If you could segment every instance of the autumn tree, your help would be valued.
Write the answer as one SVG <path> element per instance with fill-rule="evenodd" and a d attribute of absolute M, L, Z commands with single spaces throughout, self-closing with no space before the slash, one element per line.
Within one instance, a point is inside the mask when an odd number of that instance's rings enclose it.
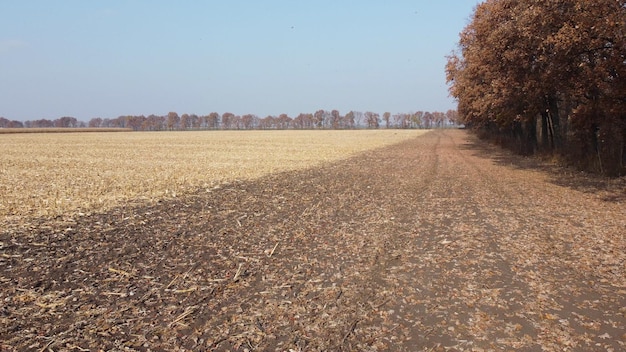
<path fill-rule="evenodd" d="M 290 127 L 292 120 L 293 119 L 286 114 L 284 113 L 282 114 L 280 114 L 276 120 L 277 126 L 280 129 L 287 129 Z"/>
<path fill-rule="evenodd" d="M 390 112 L 386 112 L 384 113 L 383 114 L 383 120 L 385 123 L 385 128 L 389 129 L 391 124 L 391 114 Z"/>
<path fill-rule="evenodd" d="M 364 113 L 368 129 L 369 128 L 375 129 L 379 128 L 380 124 L 379 123 L 379 119 L 380 115 L 378 113 L 370 112 L 372 111 L 368 111 Z"/>
<path fill-rule="evenodd" d="M 167 116 L 167 128 L 171 131 L 179 128 L 180 120 L 180 119 L 179 115 L 175 112 L 169 112 Z"/>
<path fill-rule="evenodd" d="M 448 122 L 454 125 L 456 125 L 459 123 L 458 118 L 458 112 L 455 110 L 454 110 L 451 109 L 446 112 L 446 118 Z"/>
<path fill-rule="evenodd" d="M 130 115 L 124 117 L 126 124 L 125 122 L 125 127 L 131 128 L 136 131 L 137 131 L 141 130 L 144 125 L 144 121 L 146 120 L 146 117 L 142 115 L 138 116 L 130 116 Z"/>
<path fill-rule="evenodd" d="M 63 128 L 70 128 L 77 127 L 78 123 L 77 119 L 73 117 L 65 116 L 60 118 L 59 118 L 54 121 L 54 127 Z"/>
<path fill-rule="evenodd" d="M 362 127 L 363 125 L 364 117 L 364 113 L 360 111 L 352 111 L 353 113 L 354 123 L 355 127 Z"/>
<path fill-rule="evenodd" d="M 26 126 L 23 122 L 15 120 L 10 120 L 3 117 L 0 117 L 0 128 L 22 128 Z"/>
<path fill-rule="evenodd" d="M 254 129 L 257 124 L 258 118 L 256 115 L 250 114 L 246 114 L 241 117 L 241 121 L 243 129 Z"/>
<path fill-rule="evenodd" d="M 189 115 L 185 113 L 180 116 L 180 120 L 179 125 L 181 130 L 188 130 L 191 126 L 191 120 L 190 115 Z"/>
<path fill-rule="evenodd" d="M 410 115 L 406 113 L 400 113 L 393 115 L 393 119 L 395 127 L 398 128 L 405 129 L 409 127 L 409 117 Z"/>
<path fill-rule="evenodd" d="M 50 120 L 46 119 L 41 119 L 33 121 L 32 126 L 34 128 L 47 128 L 54 127 L 54 122 Z"/>
<path fill-rule="evenodd" d="M 524 153 L 532 153 L 538 148 L 554 150 L 579 160 L 589 160 L 607 174 L 618 174 L 624 167 L 626 131 L 626 32 L 626 6 L 624 0 L 573 1 L 547 0 L 534 0 L 523 2 L 511 0 L 488 0 L 476 7 L 472 20 L 460 35 L 459 51 L 448 58 L 447 75 L 451 94 L 457 99 L 460 122 L 495 136 Z"/>
<path fill-rule="evenodd" d="M 152 114 L 147 117 L 146 123 L 146 127 L 144 130 L 156 131 L 160 131 L 165 129 L 166 127 L 166 120 L 165 116 L 160 116 Z"/>
<path fill-rule="evenodd" d="M 321 110 L 318 110 L 313 114 L 314 118 L 314 123 L 315 127 L 320 128 L 322 128 L 324 125 L 325 111 L 320 109 Z"/>
<path fill-rule="evenodd" d="M 294 128 L 301 129 L 310 129 L 314 128 L 314 115 L 310 113 L 300 113 L 297 117 L 293 119 L 292 124 Z"/>
<path fill-rule="evenodd" d="M 219 113 L 215 112 L 212 112 L 208 115 L 204 116 L 204 120 L 205 122 L 206 128 L 211 129 L 218 129 L 219 127 L 220 121 L 220 117 Z"/>
<path fill-rule="evenodd" d="M 266 116 L 266 117 L 259 119 L 258 126 L 259 129 L 265 130 L 272 129 L 274 124 L 274 117 L 271 115 Z"/>
<path fill-rule="evenodd" d="M 409 118 L 410 118 L 410 128 L 429 128 L 431 127 L 427 124 L 428 118 L 427 112 L 422 111 L 418 111 L 413 113 L 412 113 Z"/>
<path fill-rule="evenodd" d="M 339 111 L 335 109 L 330 112 L 329 118 L 329 122 L 330 128 L 334 129 L 338 129 L 342 127 L 341 124 L 341 116 Z"/>
<path fill-rule="evenodd" d="M 235 116 L 234 114 L 229 112 L 226 112 L 222 114 L 221 120 L 221 124 L 223 129 L 231 129 L 232 127 L 233 120 Z"/>
<path fill-rule="evenodd" d="M 292 127 L 295 129 L 304 129 L 306 124 L 305 120 L 306 118 L 306 114 L 302 113 L 301 113 L 293 119 L 292 123 Z"/>
<path fill-rule="evenodd" d="M 93 128 L 101 127 L 102 120 L 103 119 L 98 117 L 96 118 L 92 118 L 88 123 L 88 127 Z"/>
<path fill-rule="evenodd" d="M 230 121 L 231 127 L 232 129 L 236 129 L 238 130 L 243 129 L 243 125 L 241 116 L 239 115 L 235 115 L 231 117 Z"/>
<path fill-rule="evenodd" d="M 354 111 L 350 111 L 344 116 L 343 121 L 344 119 L 343 125 L 346 127 L 344 128 L 349 128 L 351 129 L 356 127 L 356 122 L 355 113 Z"/>

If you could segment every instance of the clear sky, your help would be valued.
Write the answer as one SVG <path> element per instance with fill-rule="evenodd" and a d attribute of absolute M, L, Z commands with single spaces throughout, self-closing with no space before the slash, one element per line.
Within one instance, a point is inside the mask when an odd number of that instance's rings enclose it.
<path fill-rule="evenodd" d="M 318 0 L 314 1 L 260 0 L 226 0 L 216 1 L 106 0 L 0 0 L 0 116 L 13 120 L 55 119 L 67 115 L 85 122 L 94 117 L 113 118 L 123 115 L 164 115 L 170 112 L 204 115 L 213 112 L 252 113 L 261 117 L 286 113 L 293 117 L 302 112 L 338 109 L 343 115 L 351 110 L 378 112 L 446 111 L 457 107 L 449 96 L 445 80 L 445 56 L 455 49 L 459 32 L 465 27 L 478 0 Z"/>

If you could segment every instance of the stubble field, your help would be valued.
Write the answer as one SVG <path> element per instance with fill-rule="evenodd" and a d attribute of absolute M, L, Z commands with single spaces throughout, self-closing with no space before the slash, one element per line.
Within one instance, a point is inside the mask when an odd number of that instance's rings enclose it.
<path fill-rule="evenodd" d="M 422 134 L 414 131 L 183 133 L 103 135 L 87 144 L 80 136 L 65 136 L 54 144 L 48 135 L 9 144 L 22 158 L 2 160 L 3 185 L 10 171 L 22 170 L 42 192 L 29 198 L 66 197 L 48 212 L 61 215 L 34 217 L 42 207 L 22 208 L 8 225 L 0 228 L 0 351 L 575 351 L 623 351 L 626 343 L 626 179 L 600 179 L 504 152 L 461 130 L 437 130 Z M 85 184 L 98 188 L 103 195 L 72 194 L 87 205 L 67 201 L 67 190 L 91 191 Z M 21 195 L 17 187 L 35 187 L 17 182 L 1 191 Z M 27 160 L 26 167 L 7 163 Z M 47 188 L 58 189 L 58 196 Z"/>
<path fill-rule="evenodd" d="M 358 131 L 227 131 L 128 133 L 71 133 L 5 134 L 0 137 L 0 204 L 0 220 L 19 221 L 26 217 L 53 216 L 70 213 L 84 213 L 108 209 L 130 201 L 151 201 L 175 197 L 200 188 L 212 188 L 229 181 L 248 180 L 271 173 L 301 169 L 349 157 L 359 152 L 395 143 L 420 135 L 424 131 L 406 130 Z"/>

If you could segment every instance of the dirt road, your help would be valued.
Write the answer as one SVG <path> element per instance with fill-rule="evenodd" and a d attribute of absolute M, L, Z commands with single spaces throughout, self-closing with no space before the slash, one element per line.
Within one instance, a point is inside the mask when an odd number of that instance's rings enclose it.
<path fill-rule="evenodd" d="M 497 151 L 459 130 L 444 130 L 321 168 L 275 175 L 252 182 L 238 182 L 176 200 L 149 206 L 127 206 L 108 213 L 39 221 L 30 227 L 0 231 L 0 259 L 1 277 L 0 346 L 2 350 L 72 351 L 125 350 L 279 350 L 283 351 L 352 350 L 366 351 L 475 350 L 589 351 L 626 349 L 626 192 L 623 181 L 594 180 L 563 170 L 548 169 L 528 160 Z"/>

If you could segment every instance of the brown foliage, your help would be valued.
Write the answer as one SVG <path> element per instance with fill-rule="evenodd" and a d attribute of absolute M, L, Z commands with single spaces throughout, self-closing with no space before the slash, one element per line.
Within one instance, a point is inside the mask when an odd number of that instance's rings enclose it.
<path fill-rule="evenodd" d="M 521 2 L 509 0 L 489 0 L 476 7 L 472 21 L 460 35 L 460 52 L 451 55 L 448 60 L 447 73 L 451 94 L 458 99 L 461 120 L 468 125 L 484 129 L 519 147 L 519 151 L 532 152 L 538 148 L 560 151 L 568 155 L 593 160 L 592 164 L 605 174 L 616 175 L 624 172 L 625 156 L 626 112 L 626 4 L 624 0 L 578 1 L 562 1 L 558 0 Z"/>

